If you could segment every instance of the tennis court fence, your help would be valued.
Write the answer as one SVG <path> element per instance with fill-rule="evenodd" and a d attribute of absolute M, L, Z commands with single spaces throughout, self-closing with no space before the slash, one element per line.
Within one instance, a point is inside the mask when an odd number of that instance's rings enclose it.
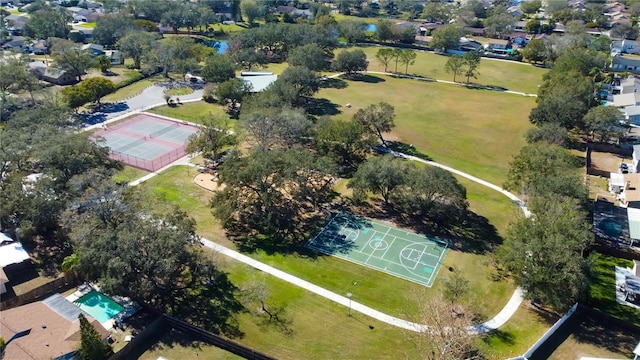
<path fill-rule="evenodd" d="M 153 172 L 164 167 L 186 155 L 186 145 L 182 146 L 164 154 L 162 156 L 149 160 L 143 159 L 134 155 L 129 154 L 113 150 L 110 151 L 110 157 L 115 160 L 121 161 L 127 164 L 135 167 Z"/>

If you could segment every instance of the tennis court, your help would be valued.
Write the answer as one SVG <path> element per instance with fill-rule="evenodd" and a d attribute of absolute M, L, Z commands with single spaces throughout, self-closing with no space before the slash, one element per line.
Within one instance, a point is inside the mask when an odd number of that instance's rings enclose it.
<path fill-rule="evenodd" d="M 103 128 L 92 135 L 93 139 L 100 145 L 109 148 L 111 158 L 139 168 L 151 171 L 155 171 L 184 156 L 187 143 L 190 136 L 198 131 L 197 127 L 176 120 L 166 119 L 146 113 L 141 113 L 115 125 Z"/>
<path fill-rule="evenodd" d="M 333 215 L 322 229 L 311 239 L 307 243 L 305 247 L 330 255 L 353 262 L 411 281 L 431 287 L 434 282 L 447 251 L 446 243 L 440 240 L 430 238 L 411 232 L 349 214 L 339 213 Z"/>

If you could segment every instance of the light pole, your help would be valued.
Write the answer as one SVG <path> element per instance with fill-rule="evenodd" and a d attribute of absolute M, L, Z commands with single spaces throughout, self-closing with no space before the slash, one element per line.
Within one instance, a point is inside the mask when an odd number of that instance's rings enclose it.
<path fill-rule="evenodd" d="M 351 303 L 352 293 L 348 292 L 346 295 L 349 300 L 348 312 L 348 316 L 351 316 Z"/>

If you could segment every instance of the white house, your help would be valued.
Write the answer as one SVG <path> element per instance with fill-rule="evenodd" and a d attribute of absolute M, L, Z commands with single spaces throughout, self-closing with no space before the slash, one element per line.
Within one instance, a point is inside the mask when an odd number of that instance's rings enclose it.
<path fill-rule="evenodd" d="M 634 145 L 633 148 L 632 161 L 634 172 L 640 172 L 640 145 Z"/>
<path fill-rule="evenodd" d="M 0 294 L 6 293 L 6 284 L 9 280 L 5 273 L 4 268 L 10 265 L 19 264 L 30 259 L 29 254 L 24 249 L 21 243 L 17 241 L 6 243 L 0 246 Z M 1 233 L 3 239 L 13 240 L 8 235 Z"/>

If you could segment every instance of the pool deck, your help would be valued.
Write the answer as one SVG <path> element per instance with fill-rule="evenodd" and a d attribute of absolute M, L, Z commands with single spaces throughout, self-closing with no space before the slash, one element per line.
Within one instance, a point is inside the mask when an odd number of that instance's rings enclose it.
<path fill-rule="evenodd" d="M 116 321 L 121 321 L 136 313 L 141 308 L 128 297 L 116 296 L 109 296 L 105 294 L 107 296 L 117 303 L 124 307 L 124 310 L 119 313 L 114 317 L 100 324 L 106 329 L 110 331 L 116 327 Z M 75 304 L 76 301 L 83 296 L 94 290 L 101 292 L 99 287 L 95 284 L 85 284 L 80 285 L 76 291 L 66 297 L 67 300 Z"/>

